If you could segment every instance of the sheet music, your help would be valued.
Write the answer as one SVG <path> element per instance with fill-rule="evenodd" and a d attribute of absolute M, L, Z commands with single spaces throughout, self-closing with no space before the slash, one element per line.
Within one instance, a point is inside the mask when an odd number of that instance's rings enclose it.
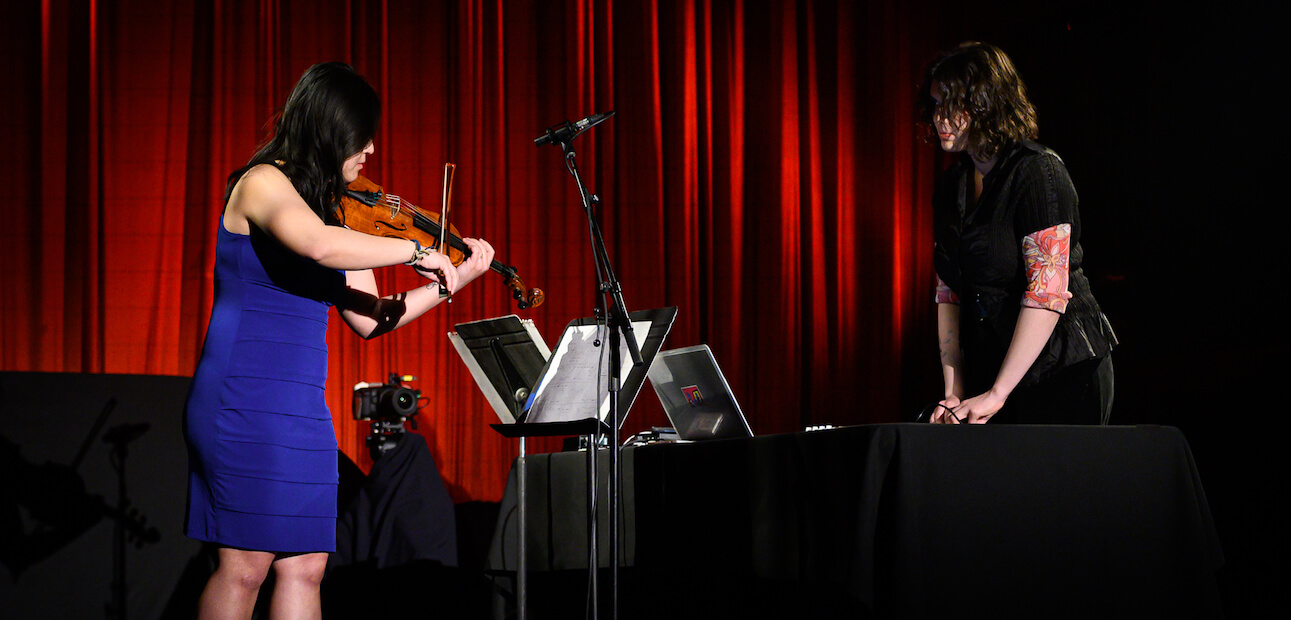
<path fill-rule="evenodd" d="M 609 396 L 607 391 L 608 363 L 608 329 L 598 325 L 579 325 L 569 327 L 550 360 L 546 375 L 531 399 L 528 420 L 538 422 L 570 421 L 590 418 L 593 403 L 598 403 L 598 419 L 605 420 L 609 413 Z M 632 321 L 632 328 L 638 348 L 643 348 L 651 323 L 647 321 Z M 620 384 L 626 379 L 631 369 L 628 346 L 620 346 Z M 593 344 L 599 339 L 602 344 L 598 347 Z"/>

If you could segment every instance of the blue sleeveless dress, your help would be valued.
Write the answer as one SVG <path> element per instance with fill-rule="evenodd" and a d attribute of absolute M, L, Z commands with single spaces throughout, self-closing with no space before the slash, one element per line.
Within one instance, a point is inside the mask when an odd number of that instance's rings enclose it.
<path fill-rule="evenodd" d="M 235 548 L 276 552 L 331 552 L 335 550 L 338 471 L 336 437 L 324 396 L 328 365 L 326 341 L 329 308 L 344 287 L 344 275 L 297 256 L 254 228 L 250 236 L 227 232 L 221 217 L 216 245 L 215 296 L 211 319 L 186 406 L 184 426 L 189 455 L 189 477 L 186 534 L 192 538 Z"/>

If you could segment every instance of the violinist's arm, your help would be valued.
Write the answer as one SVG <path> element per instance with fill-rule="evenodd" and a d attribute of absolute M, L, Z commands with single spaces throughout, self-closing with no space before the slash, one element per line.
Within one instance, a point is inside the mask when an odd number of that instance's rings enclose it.
<path fill-rule="evenodd" d="M 494 255 L 494 249 L 485 241 L 467 238 L 463 241 L 472 249 L 472 255 L 455 268 L 444 254 L 431 253 L 418 264 L 418 272 L 428 278 L 428 284 L 398 294 L 381 297 L 372 270 L 351 271 L 346 273 L 347 290 L 344 298 L 337 305 L 343 319 L 351 329 L 365 339 L 371 339 L 405 325 L 441 303 L 440 286 L 447 286 L 450 291 L 455 292 L 488 269 Z M 432 272 L 437 270 L 444 275 L 444 283 Z"/>
<path fill-rule="evenodd" d="M 235 187 L 226 210 L 226 227 L 232 232 L 246 234 L 249 224 L 267 233 L 293 252 L 331 269 L 360 270 L 405 263 L 412 257 L 416 247 L 412 241 L 373 236 L 325 224 L 301 198 L 285 175 L 274 166 L 260 165 L 249 170 Z"/>
<path fill-rule="evenodd" d="M 434 280 L 403 293 L 380 297 L 372 270 L 346 271 L 346 294 L 337 306 L 344 321 L 355 333 L 366 339 L 371 339 L 405 325 L 441 303 L 440 284 Z"/>

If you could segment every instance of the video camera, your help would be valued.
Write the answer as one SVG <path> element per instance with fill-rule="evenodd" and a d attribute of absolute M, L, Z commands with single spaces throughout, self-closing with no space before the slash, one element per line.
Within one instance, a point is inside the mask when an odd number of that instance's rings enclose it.
<path fill-rule="evenodd" d="M 371 428 L 366 443 L 374 461 L 391 450 L 405 431 L 404 422 L 411 418 L 413 431 L 417 429 L 416 414 L 421 396 L 421 391 L 405 386 L 404 382 L 415 381 L 416 377 L 391 373 L 386 384 L 371 384 L 363 381 L 354 386 L 353 405 L 354 420 L 366 420 L 371 422 Z"/>

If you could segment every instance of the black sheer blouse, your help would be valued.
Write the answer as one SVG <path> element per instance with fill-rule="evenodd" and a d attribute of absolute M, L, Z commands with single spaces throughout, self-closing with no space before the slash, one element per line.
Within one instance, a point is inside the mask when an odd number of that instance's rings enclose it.
<path fill-rule="evenodd" d="M 939 177 L 933 196 L 935 242 L 934 267 L 940 279 L 960 298 L 960 341 L 964 356 L 965 389 L 972 395 L 986 391 L 994 382 L 1010 344 L 1028 284 L 1022 242 L 1024 236 L 1065 223 L 1071 224 L 1068 291 L 1073 295 L 1042 353 L 1018 385 L 1024 386 L 1036 383 L 1060 369 L 1085 360 L 1106 356 L 1117 343 L 1114 331 L 1095 300 L 1081 267 L 1083 256 L 1077 194 L 1061 159 L 1052 151 L 1031 141 L 1003 148 L 994 169 L 984 178 L 981 198 L 970 207 L 973 165 L 966 154 Z"/>

